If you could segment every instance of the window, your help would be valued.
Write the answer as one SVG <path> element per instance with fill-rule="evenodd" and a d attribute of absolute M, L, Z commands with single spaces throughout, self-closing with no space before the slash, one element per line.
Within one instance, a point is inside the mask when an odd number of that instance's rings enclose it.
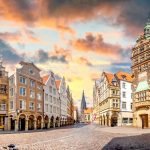
<path fill-rule="evenodd" d="M 53 113 L 56 113 L 56 107 L 54 105 L 53 109 Z"/>
<path fill-rule="evenodd" d="M 6 94 L 7 92 L 7 86 L 2 84 L 0 86 L 0 94 Z"/>
<path fill-rule="evenodd" d="M 123 92 L 122 94 L 123 98 L 126 98 L 126 92 Z"/>
<path fill-rule="evenodd" d="M 59 108 L 57 106 L 57 113 L 59 113 Z"/>
<path fill-rule="evenodd" d="M 35 98 L 35 92 L 32 90 L 30 90 L 30 98 Z"/>
<path fill-rule="evenodd" d="M 53 103 L 56 104 L 56 99 L 57 98 L 53 97 Z"/>
<path fill-rule="evenodd" d="M 31 87 L 35 87 L 35 81 L 31 80 L 30 81 L 30 85 Z"/>
<path fill-rule="evenodd" d="M 10 96 L 13 96 L 14 94 L 14 89 L 12 88 L 10 88 Z"/>
<path fill-rule="evenodd" d="M 31 68 L 30 67 L 29 72 L 31 75 L 34 75 L 33 69 Z"/>
<path fill-rule="evenodd" d="M 59 106 L 59 99 L 57 99 L 57 103 Z"/>
<path fill-rule="evenodd" d="M 49 87 L 49 92 L 52 93 L 52 86 Z"/>
<path fill-rule="evenodd" d="M 45 101 L 48 101 L 48 94 L 45 94 Z"/>
<path fill-rule="evenodd" d="M 20 95 L 22 96 L 26 96 L 26 88 L 20 87 Z"/>
<path fill-rule="evenodd" d="M 10 78 L 10 85 L 14 84 L 14 78 Z"/>
<path fill-rule="evenodd" d="M 26 78 L 22 76 L 20 76 L 20 83 L 26 84 Z"/>
<path fill-rule="evenodd" d="M 13 109 L 13 100 L 11 100 L 10 103 L 10 109 Z"/>
<path fill-rule="evenodd" d="M 51 84 L 54 85 L 54 79 L 51 79 Z"/>
<path fill-rule="evenodd" d="M 42 89 L 42 85 L 38 85 L 37 87 L 40 91 Z"/>
<path fill-rule="evenodd" d="M 129 118 L 129 123 L 133 123 L 133 118 Z"/>
<path fill-rule="evenodd" d="M 113 108 L 118 108 L 119 106 L 118 100 L 113 99 Z"/>
<path fill-rule="evenodd" d="M 48 112 L 48 104 L 45 104 L 45 111 Z"/>
<path fill-rule="evenodd" d="M 50 113 L 52 113 L 52 105 L 50 105 Z"/>
<path fill-rule="evenodd" d="M 126 83 L 124 81 L 122 84 L 122 88 L 126 89 L 124 88 L 126 88 Z"/>
<path fill-rule="evenodd" d="M 132 102 L 130 105 L 131 111 L 132 109 Z"/>
<path fill-rule="evenodd" d="M 122 102 L 122 109 L 126 109 L 126 102 Z"/>
<path fill-rule="evenodd" d="M 52 104 L 52 96 L 49 96 L 49 100 Z"/>
<path fill-rule="evenodd" d="M 42 99 L 42 94 L 41 93 L 37 93 L 37 99 L 40 100 Z"/>
<path fill-rule="evenodd" d="M 128 123 L 128 118 L 123 118 L 122 121 L 122 123 Z"/>
<path fill-rule="evenodd" d="M 41 104 L 39 102 L 37 105 L 37 110 L 40 111 L 41 111 Z"/>
<path fill-rule="evenodd" d="M 34 103 L 32 102 L 30 102 L 29 107 L 30 110 L 34 110 Z"/>
<path fill-rule="evenodd" d="M 24 100 L 20 100 L 20 109 L 26 109 L 26 102 Z"/>
<path fill-rule="evenodd" d="M 53 94 L 56 95 L 56 90 L 57 89 L 53 88 Z"/>

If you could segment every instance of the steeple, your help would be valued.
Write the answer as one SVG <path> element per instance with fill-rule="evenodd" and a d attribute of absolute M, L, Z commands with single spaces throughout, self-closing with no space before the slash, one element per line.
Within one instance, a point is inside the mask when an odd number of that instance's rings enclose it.
<path fill-rule="evenodd" d="M 85 98 L 84 89 L 82 95 L 81 108 L 81 114 L 84 110 L 85 108 L 86 110 L 86 102 Z"/>

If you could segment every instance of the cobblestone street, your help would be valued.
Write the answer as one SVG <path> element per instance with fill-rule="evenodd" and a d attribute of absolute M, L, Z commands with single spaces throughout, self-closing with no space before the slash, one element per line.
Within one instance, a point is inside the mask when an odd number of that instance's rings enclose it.
<path fill-rule="evenodd" d="M 123 149 L 134 149 L 147 147 L 147 150 L 148 150 L 148 142 L 150 138 L 150 135 L 146 133 L 150 133 L 150 129 L 146 129 L 126 128 L 116 127 L 112 128 L 108 127 L 101 127 L 94 125 L 89 125 L 79 124 L 73 126 L 65 127 L 57 129 L 46 130 L 44 131 L 34 132 L 22 133 L 0 134 L 0 144 L 2 147 L 8 145 L 12 143 L 16 145 L 19 149 L 20 150 L 24 149 L 25 150 L 31 149 L 34 150 L 99 150 L 103 149 L 112 150 L 116 148 L 116 147 L 120 147 Z"/>

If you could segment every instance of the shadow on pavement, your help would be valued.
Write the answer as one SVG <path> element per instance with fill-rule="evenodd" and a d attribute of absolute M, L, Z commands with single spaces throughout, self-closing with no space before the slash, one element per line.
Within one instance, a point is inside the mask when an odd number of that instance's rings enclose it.
<path fill-rule="evenodd" d="M 150 132 L 149 134 L 145 134 L 134 136 L 121 137 L 113 138 L 105 147 L 104 146 L 102 150 L 150 150 Z"/>

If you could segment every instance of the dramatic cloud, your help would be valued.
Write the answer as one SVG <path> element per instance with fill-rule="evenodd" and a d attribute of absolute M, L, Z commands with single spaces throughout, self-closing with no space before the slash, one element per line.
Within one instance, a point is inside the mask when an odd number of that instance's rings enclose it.
<path fill-rule="evenodd" d="M 44 63 L 48 61 L 55 62 L 68 63 L 70 58 L 71 58 L 71 52 L 70 54 L 69 50 L 55 48 L 55 50 L 53 51 L 48 52 L 43 50 L 39 50 L 35 53 L 37 54 L 33 57 L 33 59 L 35 62 Z"/>
<path fill-rule="evenodd" d="M 92 64 L 87 58 L 83 57 L 79 57 L 77 60 L 77 63 L 89 66 L 92 66 Z"/>
<path fill-rule="evenodd" d="M 0 40 L 0 55 L 1 53 L 6 63 L 13 64 L 15 64 L 24 59 L 23 56 L 19 55 L 16 51 L 5 42 L 2 40 Z"/>
<path fill-rule="evenodd" d="M 74 41 L 72 41 L 70 42 L 73 47 L 77 50 L 82 51 L 87 51 L 85 52 L 89 51 L 97 53 L 104 56 L 115 56 L 119 55 L 119 52 L 121 48 L 119 45 L 114 45 L 104 42 L 103 37 L 99 34 L 95 36 L 91 33 L 87 33 L 85 37 L 86 38 L 81 38 Z"/>
<path fill-rule="evenodd" d="M 150 9 L 149 10 L 150 1 L 146 0 L 138 0 L 134 1 L 128 0 L 124 1 L 124 0 L 117 1 L 111 0 L 85 0 L 81 1 L 75 0 L 22 0 L 0 0 L 0 13 L 1 19 L 5 19 L 11 21 L 17 21 L 17 23 L 25 23 L 29 25 L 48 26 L 66 32 L 74 33 L 74 31 L 69 27 L 70 23 L 76 22 L 80 22 L 92 20 L 104 20 L 111 24 L 116 25 L 123 26 L 125 29 L 125 33 L 131 36 L 136 35 L 141 31 L 143 24 L 146 20 Z"/>

